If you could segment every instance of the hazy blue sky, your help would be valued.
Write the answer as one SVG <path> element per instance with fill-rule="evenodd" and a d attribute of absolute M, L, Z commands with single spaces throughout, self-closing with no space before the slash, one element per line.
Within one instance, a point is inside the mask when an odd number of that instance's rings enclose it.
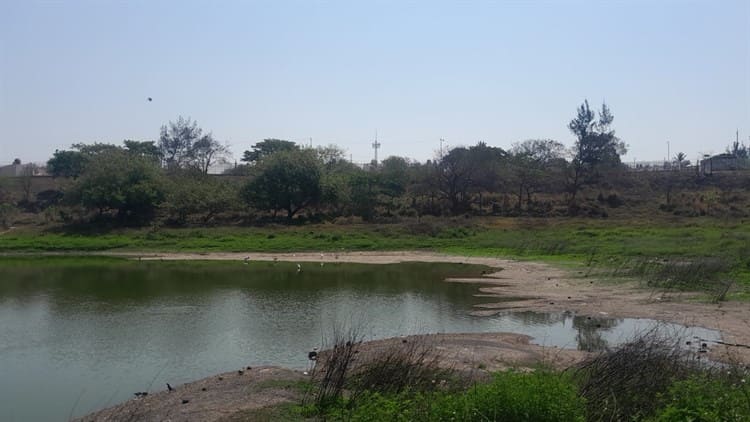
<path fill-rule="evenodd" d="M 475 144 L 479 140 L 504 148 L 528 138 L 552 138 L 572 146 L 573 138 L 565 126 L 586 97 L 595 106 L 605 100 L 614 112 L 616 133 L 630 146 L 626 161 L 664 159 L 670 141 L 672 155 L 683 150 L 692 161 L 702 152 L 720 152 L 734 139 L 737 128 L 746 144 L 750 135 L 750 1 L 538 1 L 458 2 L 350 1 L 346 2 L 280 1 L 38 1 L 0 0 L 0 165 L 18 157 L 25 161 L 46 161 L 56 149 L 68 148 L 73 142 L 120 142 L 124 139 L 156 140 L 161 125 L 182 115 L 197 120 L 199 125 L 230 144 L 236 159 L 254 143 L 268 136 L 318 144 L 336 143 L 348 150 L 356 161 L 369 161 L 375 129 L 383 146 L 378 156 L 401 155 L 423 160 L 434 156 L 442 136 L 450 146 Z"/>

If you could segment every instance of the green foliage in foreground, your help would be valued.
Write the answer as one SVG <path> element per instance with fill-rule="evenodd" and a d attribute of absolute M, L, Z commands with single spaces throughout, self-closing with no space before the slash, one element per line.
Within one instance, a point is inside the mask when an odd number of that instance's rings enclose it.
<path fill-rule="evenodd" d="M 355 403 L 343 401 L 321 411 L 325 420 L 355 421 L 549 421 L 586 421 L 584 400 L 579 396 L 577 386 L 572 378 L 563 373 L 539 370 L 531 373 L 510 371 L 497 373 L 492 382 L 475 386 L 465 391 L 453 392 L 410 392 L 395 394 L 369 393 L 359 397 Z M 743 383 L 720 378 L 697 375 L 689 379 L 676 382 L 662 395 L 653 398 L 658 404 L 657 414 L 644 418 L 638 415 L 638 409 L 631 409 L 634 421 L 665 422 L 689 421 L 716 422 L 738 422 L 750 420 L 750 387 Z M 301 413 L 311 417 L 315 410 L 310 408 L 300 408 Z"/>
<path fill-rule="evenodd" d="M 735 422 L 750 421 L 750 386 L 746 385 L 747 380 L 736 383 L 731 383 L 725 380 L 697 376 L 688 380 L 675 382 L 663 398 L 666 406 L 650 421 L 659 422 L 680 422 L 685 421 L 718 422 Z"/>
<path fill-rule="evenodd" d="M 579 398 L 574 384 L 564 375 L 546 371 L 538 371 L 527 373 L 510 371 L 496 374 L 492 382 L 475 386 L 464 392 L 452 393 L 404 393 L 395 395 L 372 393 L 359 398 L 350 408 L 350 403 L 342 403 L 325 411 L 326 419 L 360 421 L 508 421 L 584 421 L 584 402 Z"/>

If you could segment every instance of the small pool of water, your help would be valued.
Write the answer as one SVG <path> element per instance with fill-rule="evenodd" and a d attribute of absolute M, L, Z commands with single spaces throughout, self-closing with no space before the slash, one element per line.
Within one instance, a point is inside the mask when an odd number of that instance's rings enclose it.
<path fill-rule="evenodd" d="M 135 391 L 162 391 L 166 382 L 177 384 L 245 366 L 276 365 L 305 369 L 310 348 L 319 346 L 335 325 L 355 326 L 369 340 L 408 334 L 466 332 L 513 332 L 531 335 L 539 345 L 595 350 L 615 345 L 654 325 L 655 320 L 588 318 L 565 313 L 512 313 L 488 317 L 471 316 L 472 306 L 488 300 L 477 296 L 478 285 L 442 282 L 445 278 L 478 276 L 487 267 L 452 264 L 418 263 L 391 265 L 335 264 L 304 264 L 300 273 L 294 263 L 190 262 L 140 262 L 109 259 L 0 259 L 0 421 L 60 421 L 129 399 Z M 715 331 L 664 324 L 662 328 L 710 339 L 719 338 Z"/>

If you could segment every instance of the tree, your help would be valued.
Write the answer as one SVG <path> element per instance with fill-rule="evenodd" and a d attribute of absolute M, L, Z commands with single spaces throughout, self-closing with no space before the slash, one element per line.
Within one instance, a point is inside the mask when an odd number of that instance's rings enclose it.
<path fill-rule="evenodd" d="M 151 160 L 158 164 L 162 161 L 162 153 L 154 141 L 144 141 L 124 140 L 123 143 L 127 152 L 132 155 L 142 157 Z"/>
<path fill-rule="evenodd" d="M 56 150 L 51 159 L 47 163 L 47 172 L 54 177 L 68 177 L 75 178 L 79 177 L 85 165 L 87 158 L 84 154 L 79 151 L 60 150 Z"/>
<path fill-rule="evenodd" d="M 161 129 L 158 147 L 168 169 L 183 168 L 192 163 L 192 156 L 193 144 L 201 138 L 202 134 L 202 129 L 198 127 L 197 122 L 179 116 L 176 122 L 169 121 L 168 125 L 163 125 Z"/>
<path fill-rule="evenodd" d="M 257 143 L 252 146 L 252 150 L 248 150 L 244 151 L 241 161 L 254 164 L 259 162 L 264 158 L 279 152 L 286 151 L 299 150 L 299 147 L 293 142 L 279 139 L 269 138 Z"/>
<path fill-rule="evenodd" d="M 278 211 L 283 210 L 287 211 L 287 217 L 290 221 L 300 210 L 318 203 L 321 197 L 321 168 L 314 151 L 310 150 L 300 150 L 296 149 L 274 153 L 259 163 L 256 175 L 243 187 L 242 194 L 244 200 L 255 208 L 272 210 L 275 216 Z"/>
<path fill-rule="evenodd" d="M 531 203 L 533 194 L 541 190 L 551 182 L 557 169 L 561 168 L 564 163 L 564 146 L 557 141 L 546 139 L 538 140 L 534 139 L 514 144 L 509 159 L 509 168 L 510 180 L 516 187 L 517 209 L 521 210 L 524 197 L 526 197 L 527 208 Z"/>
<path fill-rule="evenodd" d="M 179 224 L 185 224 L 194 216 L 198 217 L 202 223 L 207 223 L 218 214 L 232 207 L 238 197 L 237 192 L 233 185 L 224 180 L 212 177 L 196 169 L 188 169 L 171 174 L 167 189 L 167 196 L 164 206 L 171 220 Z"/>
<path fill-rule="evenodd" d="M 614 117 L 606 104 L 603 102 L 598 121 L 595 117 L 595 112 L 591 110 L 587 100 L 578 108 L 576 117 L 568 125 L 569 130 L 577 137 L 573 150 L 573 159 L 571 165 L 572 169 L 569 184 L 569 191 L 571 195 L 571 205 L 575 204 L 576 195 L 582 184 L 586 182 L 592 182 L 597 179 L 601 170 L 608 168 L 613 168 L 621 164 L 620 156 L 626 152 L 626 146 L 620 139 L 615 136 L 615 132 L 611 127 Z"/>
<path fill-rule="evenodd" d="M 379 183 L 381 187 L 381 193 L 388 198 L 387 202 L 388 212 L 391 212 L 395 199 L 403 195 L 406 191 L 410 179 L 409 172 L 409 163 L 408 159 L 402 157 L 392 156 L 382 161 L 378 169 L 379 177 Z"/>
<path fill-rule="evenodd" d="M 12 165 L 19 165 L 21 164 L 21 160 L 19 158 L 15 158 L 12 163 Z"/>
<path fill-rule="evenodd" d="M 208 134 L 203 136 L 192 145 L 191 156 L 194 164 L 202 173 L 207 174 L 212 165 L 226 163 L 229 154 L 229 150 L 227 146 L 222 144 L 213 138 L 212 134 Z"/>
<path fill-rule="evenodd" d="M 469 148 L 459 147 L 451 149 L 446 155 L 442 157 L 436 168 L 437 172 L 436 184 L 441 196 L 449 202 L 452 214 L 458 214 L 469 210 L 473 194 L 478 192 L 481 196 L 481 190 L 491 190 L 496 185 L 498 180 L 497 173 L 501 159 L 507 154 L 501 148 L 491 147 L 480 141 L 477 145 Z"/>
<path fill-rule="evenodd" d="M 686 154 L 682 152 L 679 152 L 675 155 L 674 160 L 674 164 L 675 164 L 677 168 L 681 170 L 690 165 L 690 161 L 685 158 L 687 158 Z"/>
<path fill-rule="evenodd" d="M 112 144 L 95 142 L 91 144 L 81 143 L 72 144 L 71 150 L 56 150 L 52 157 L 47 163 L 47 171 L 54 177 L 70 177 L 75 178 L 79 177 L 84 170 L 88 163 L 113 154 L 123 152 L 133 156 L 144 158 L 152 162 L 157 165 L 161 162 L 161 150 L 156 146 L 154 141 L 145 141 L 123 140 L 123 147 Z"/>
<path fill-rule="evenodd" d="M 354 215 L 360 216 L 363 220 L 368 221 L 372 220 L 376 214 L 378 190 L 377 181 L 377 177 L 374 173 L 367 171 L 360 170 L 351 175 L 348 181 L 348 186 L 350 190 L 351 209 Z"/>
<path fill-rule="evenodd" d="M 743 143 L 741 143 L 738 141 L 734 141 L 731 146 L 732 147 L 727 147 L 726 152 L 731 154 L 735 156 L 740 159 L 746 159 L 750 157 L 750 148 Z"/>
<path fill-rule="evenodd" d="M 164 198 L 165 192 L 159 168 L 151 161 L 143 157 L 132 155 L 121 149 L 107 151 L 98 155 L 96 159 L 90 161 L 76 183 L 71 193 L 74 199 L 86 208 L 97 210 L 101 215 L 109 211 L 116 211 L 118 218 L 123 221 L 135 221 L 142 222 L 147 221 L 153 217 L 155 211 Z"/>

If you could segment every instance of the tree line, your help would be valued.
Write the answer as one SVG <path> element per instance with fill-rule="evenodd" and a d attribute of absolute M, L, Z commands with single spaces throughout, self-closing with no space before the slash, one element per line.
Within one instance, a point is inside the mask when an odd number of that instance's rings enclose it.
<path fill-rule="evenodd" d="M 620 157 L 627 149 L 612 127 L 614 116 L 606 104 L 593 111 L 585 100 L 567 126 L 576 139 L 573 148 L 568 151 L 558 140 L 532 139 L 517 143 L 507 150 L 480 142 L 475 145 L 455 147 L 431 160 L 420 162 L 404 157 L 391 156 L 379 163 L 359 166 L 345 159 L 345 151 L 334 145 L 310 149 L 283 139 L 264 139 L 242 154 L 241 164 L 227 171 L 223 177 L 207 174 L 214 164 L 228 162 L 229 148 L 201 129 L 195 121 L 181 117 L 161 128 L 158 141 L 125 140 L 121 145 L 100 143 L 72 145 L 69 150 L 57 150 L 47 164 L 49 174 L 73 180 L 56 205 L 80 220 L 101 218 L 138 224 L 158 219 L 171 224 L 207 223 L 218 218 L 265 220 L 303 220 L 342 217 L 357 217 L 366 221 L 401 216 L 480 214 L 527 215 L 549 215 L 554 207 L 564 206 L 564 212 L 574 214 L 579 211 L 578 193 L 586 186 L 597 183 L 622 169 Z"/>

